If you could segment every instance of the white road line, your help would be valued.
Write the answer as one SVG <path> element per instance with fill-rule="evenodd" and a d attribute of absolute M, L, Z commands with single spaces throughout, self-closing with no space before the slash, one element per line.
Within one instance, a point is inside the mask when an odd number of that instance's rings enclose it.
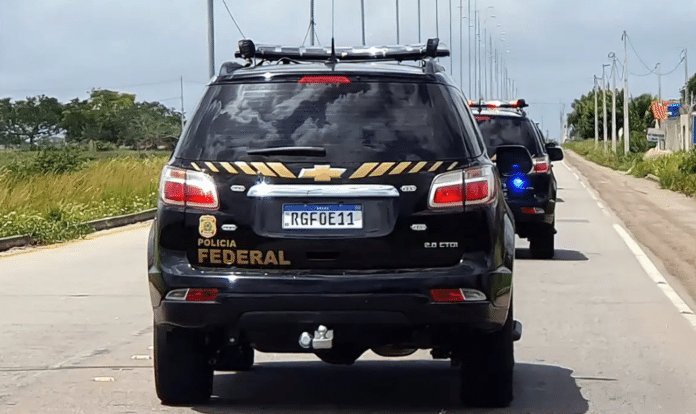
<path fill-rule="evenodd" d="M 600 210 L 603 212 L 605 216 L 610 217 L 611 217 L 611 214 L 605 209 Z"/>
<path fill-rule="evenodd" d="M 614 228 L 624 241 L 653 282 L 655 282 L 665 295 L 673 304 L 682 315 L 691 323 L 692 327 L 696 328 L 696 316 L 693 311 L 680 297 L 669 284 L 654 264 L 640 247 L 627 232 L 627 231 L 617 224 L 614 224 Z"/>
<path fill-rule="evenodd" d="M 582 187 L 586 189 L 587 189 L 587 186 L 584 182 L 580 181 L 579 181 Z"/>
<path fill-rule="evenodd" d="M 603 209 L 606 207 L 599 201 L 597 201 L 597 206 L 598 204 L 599 208 Z"/>
<path fill-rule="evenodd" d="M 562 161 L 561 163 L 568 171 L 572 172 L 572 169 L 567 165 L 565 161 Z"/>

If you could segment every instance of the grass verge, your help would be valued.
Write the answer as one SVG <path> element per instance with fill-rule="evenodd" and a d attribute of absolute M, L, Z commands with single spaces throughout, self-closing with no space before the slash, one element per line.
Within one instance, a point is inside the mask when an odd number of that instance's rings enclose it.
<path fill-rule="evenodd" d="M 58 173 L 30 172 L 16 166 L 33 162 L 30 156 L 19 154 L 14 160 L 0 166 L 0 237 L 29 234 L 40 243 L 52 243 L 81 237 L 93 231 L 90 226 L 79 224 L 91 220 L 136 212 L 156 207 L 159 175 L 169 155 L 139 156 L 121 156 L 114 158 L 102 158 L 81 163 L 76 171 Z"/>
<path fill-rule="evenodd" d="M 641 178 L 651 174 L 658 177 L 660 185 L 664 188 L 683 193 L 689 196 L 696 196 L 696 149 L 687 152 L 683 151 L 658 157 L 654 159 L 644 159 L 644 153 L 624 153 L 622 141 L 617 146 L 618 150 L 615 155 L 610 148 L 605 150 L 602 144 L 596 147 L 593 139 L 579 141 L 569 141 L 564 143 L 564 147 L 570 149 L 589 160 L 601 165 L 621 171 L 625 171 L 636 177 Z"/>

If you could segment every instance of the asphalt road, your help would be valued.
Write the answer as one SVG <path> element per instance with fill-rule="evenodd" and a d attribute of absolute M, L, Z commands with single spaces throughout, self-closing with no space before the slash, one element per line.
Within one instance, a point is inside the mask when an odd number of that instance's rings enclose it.
<path fill-rule="evenodd" d="M 191 407 L 163 407 L 155 396 L 151 356 L 151 315 L 145 271 L 145 247 L 148 225 L 138 225 L 87 240 L 18 254 L 0 256 L 0 413 L 128 413 L 161 412 L 236 413 L 442 413 L 488 412 L 460 407 L 457 402 L 458 373 L 445 362 L 432 361 L 424 351 L 402 359 L 384 359 L 368 353 L 352 367 L 329 366 L 310 355 L 258 354 L 255 369 L 247 373 L 221 373 L 216 376 L 213 401 L 208 405 Z M 523 339 L 516 344 L 515 401 L 500 413 L 696 413 L 696 331 L 647 273 L 614 227 L 619 221 L 562 162 L 554 166 L 560 185 L 556 259 L 545 261 L 530 260 L 525 241 L 519 241 L 515 273 L 515 309 L 524 326 Z"/>

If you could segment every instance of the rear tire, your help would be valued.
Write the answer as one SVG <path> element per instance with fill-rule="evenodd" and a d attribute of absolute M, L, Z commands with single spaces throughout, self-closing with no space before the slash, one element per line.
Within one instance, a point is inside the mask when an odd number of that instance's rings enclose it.
<path fill-rule="evenodd" d="M 183 330 L 169 330 L 163 326 L 154 325 L 154 362 L 155 382 L 157 394 L 163 404 L 173 405 L 196 404 L 205 402 L 211 397 L 214 371 L 210 363 L 204 335 L 198 332 Z"/>
<path fill-rule="evenodd" d="M 530 250 L 532 258 L 545 259 L 550 259 L 554 257 L 555 249 L 554 245 L 555 231 L 553 225 L 547 229 L 544 230 L 530 239 Z"/>
<path fill-rule="evenodd" d="M 229 345 L 224 347 L 219 350 L 217 358 L 217 362 L 214 368 L 219 371 L 246 371 L 250 370 L 254 363 L 254 349 L 248 345 L 244 344 L 242 345 Z"/>
<path fill-rule="evenodd" d="M 464 404 L 473 407 L 485 407 L 492 408 L 509 406 L 513 398 L 513 386 L 514 352 L 512 332 L 513 328 L 512 306 L 505 324 L 501 330 L 493 333 L 477 335 L 465 345 L 461 357 L 461 399 Z"/>
<path fill-rule="evenodd" d="M 335 365 L 353 365 L 364 352 L 364 350 L 356 349 L 349 346 L 339 346 L 333 349 L 316 351 L 315 354 L 318 358 L 324 362 Z"/>

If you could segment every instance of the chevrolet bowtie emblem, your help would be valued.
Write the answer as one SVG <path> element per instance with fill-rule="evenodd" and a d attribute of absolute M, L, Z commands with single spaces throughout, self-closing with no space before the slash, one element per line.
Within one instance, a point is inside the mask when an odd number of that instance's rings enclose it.
<path fill-rule="evenodd" d="M 314 178 L 315 181 L 320 181 L 327 182 L 334 178 L 340 178 L 347 169 L 335 169 L 328 165 L 316 165 L 311 169 L 302 169 L 298 177 L 299 178 Z"/>

